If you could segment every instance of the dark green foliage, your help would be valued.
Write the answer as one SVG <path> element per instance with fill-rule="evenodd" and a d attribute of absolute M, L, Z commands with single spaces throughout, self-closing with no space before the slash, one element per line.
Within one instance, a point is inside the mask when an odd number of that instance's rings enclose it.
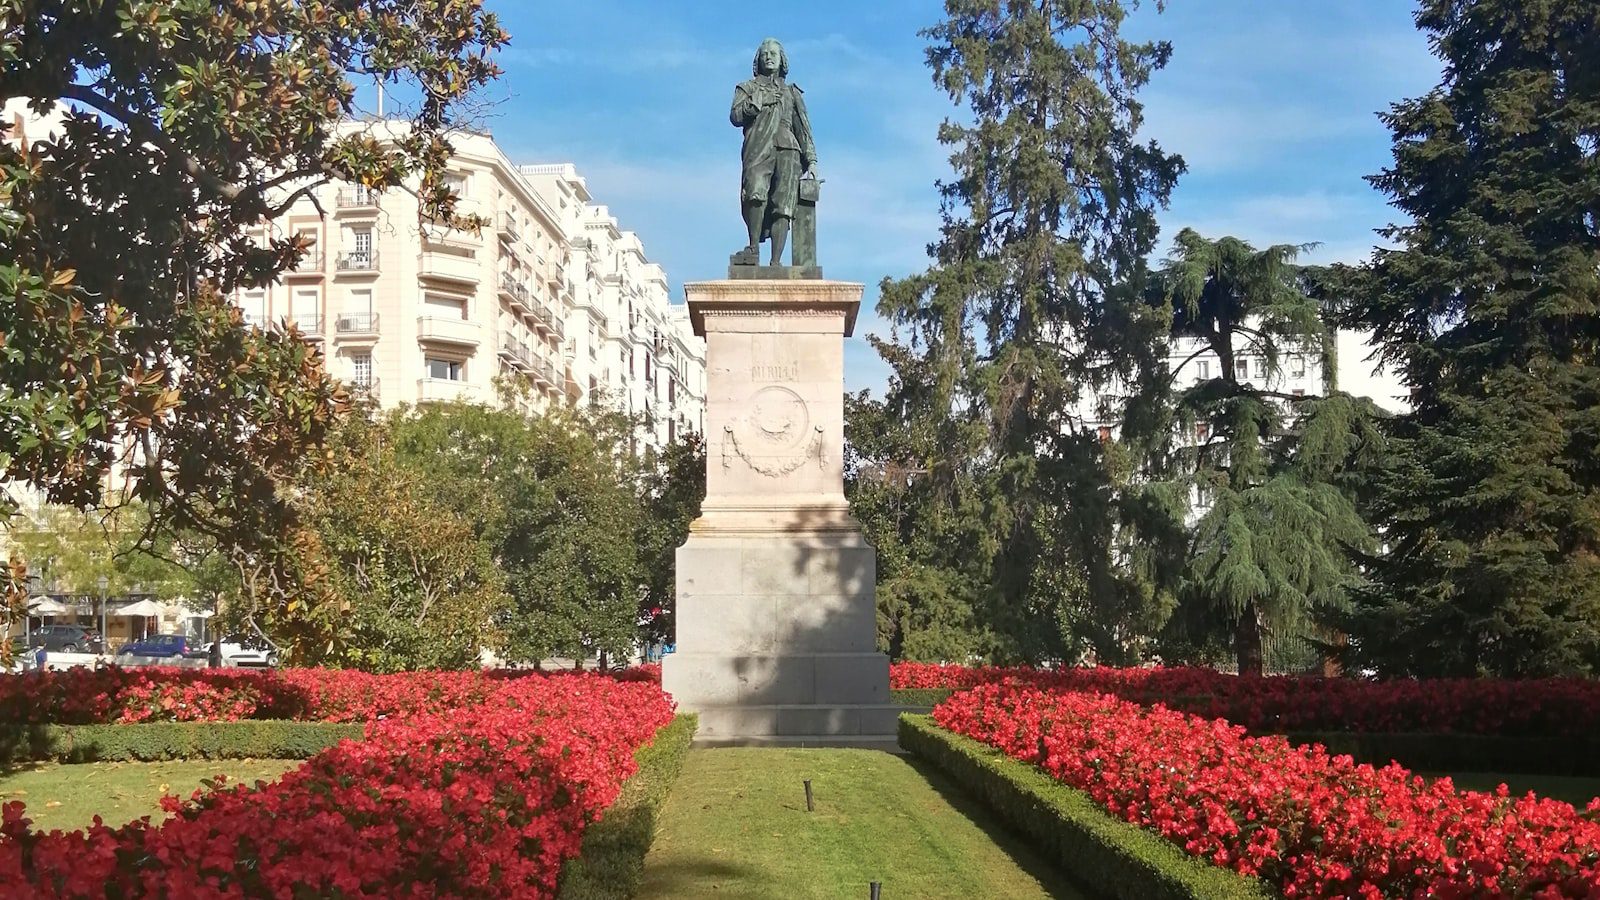
<path fill-rule="evenodd" d="M 696 727 L 696 716 L 682 713 L 657 733 L 652 742 L 634 753 L 640 769 L 624 784 L 621 794 L 601 819 L 585 831 L 581 853 L 562 868 L 558 897 L 562 900 L 596 900 L 601 897 L 622 900 L 635 896 L 643 879 L 644 861 L 652 843 L 662 807 L 681 770 Z"/>
<path fill-rule="evenodd" d="M 699 517 L 706 490 L 706 461 L 704 443 L 700 436 L 691 432 L 685 434 L 655 457 L 645 459 L 640 492 L 644 509 L 638 527 L 639 564 L 644 582 L 639 611 L 645 634 L 649 639 L 671 642 L 675 635 L 676 551 L 687 539 L 690 522 Z"/>
<path fill-rule="evenodd" d="M 1289 733 L 1288 738 L 1296 744 L 1320 743 L 1331 753 L 1349 755 L 1359 761 L 1382 767 L 1393 761 L 1415 771 L 1478 772 L 1510 772 L 1553 775 L 1600 776 L 1600 738 L 1580 739 L 1576 738 L 1506 737 L 1489 735 L 1425 733 Z"/>
<path fill-rule="evenodd" d="M 0 726 L 0 764 L 18 761 L 52 759 L 64 762 L 149 761 L 176 759 L 305 759 L 346 739 L 360 740 L 365 730 L 361 724 L 254 720 L 231 722 L 178 722 L 78 725 L 20 725 L 13 723 Z"/>
<path fill-rule="evenodd" d="M 899 728 L 900 747 L 932 763 L 997 812 L 1002 819 L 1025 836 L 1062 870 L 1078 878 L 1097 894 L 1131 900 L 1157 900 L 1161 898 L 1264 898 L 1274 894 L 1258 881 L 1195 858 L 1161 837 L 1109 815 L 1086 795 L 1049 778 L 1037 768 L 1012 759 L 987 746 L 938 727 L 929 716 L 902 715 Z"/>
<path fill-rule="evenodd" d="M 1343 607 L 1357 576 L 1349 549 L 1370 549 L 1372 536 L 1358 513 L 1346 475 L 1358 459 L 1377 454 L 1376 409 L 1325 384 L 1322 391 L 1295 395 L 1278 386 L 1296 356 L 1309 369 L 1332 340 L 1317 299 L 1308 294 L 1306 276 L 1293 262 L 1301 248 L 1283 244 L 1259 250 L 1232 236 L 1211 241 L 1185 228 L 1157 281 L 1159 303 L 1171 309 L 1172 333 L 1186 357 L 1173 368 L 1174 379 L 1203 351 L 1216 355 L 1220 371 L 1179 392 L 1172 400 L 1176 428 L 1162 430 L 1169 445 L 1156 444 L 1149 483 L 1130 486 L 1132 492 L 1171 490 L 1198 503 L 1184 555 L 1180 611 L 1173 624 L 1201 655 L 1208 641 L 1231 644 L 1239 672 L 1261 674 L 1270 648 L 1291 660 L 1324 614 Z"/>
<path fill-rule="evenodd" d="M 904 556 L 889 567 L 891 608 L 885 609 L 889 641 L 915 644 L 917 627 L 938 635 L 919 656 L 985 645 L 992 660 L 1076 658 L 1090 649 L 1109 662 L 1132 658 L 1131 637 L 1163 619 L 1165 598 L 1113 559 L 1118 510 L 1110 489 L 1114 474 L 1097 434 L 1083 427 L 1081 406 L 1092 389 L 1149 367 L 1151 346 L 1165 323 L 1140 301 L 1145 261 L 1158 235 L 1154 211 L 1165 203 L 1184 164 L 1152 143 L 1137 143 L 1143 110 L 1134 96 L 1171 54 L 1166 42 L 1129 43 L 1119 33 L 1130 4 L 1120 0 L 946 1 L 946 20 L 925 31 L 935 82 L 966 110 L 939 130 L 956 172 L 941 187 L 944 221 L 930 270 L 883 286 L 879 309 L 895 328 L 895 343 L 877 343 L 895 373 L 883 409 L 910 437 L 901 445 L 851 436 L 869 465 L 893 479 L 878 506 L 904 506 L 874 512 L 873 538 L 895 534 Z M 906 516 L 932 516 L 943 505 L 952 518 L 929 527 L 902 524 Z M 967 621 L 981 621 L 993 634 L 963 636 Z"/>
<path fill-rule="evenodd" d="M 1397 460 L 1383 473 L 1374 506 L 1389 552 L 1369 562 L 1373 583 L 1348 621 L 1352 664 L 1399 675 L 1532 675 L 1600 672 L 1600 298 L 1600 10 L 1592 0 L 1424 0 L 1416 17 L 1444 64 L 1443 82 L 1425 95 L 1398 103 L 1384 117 L 1394 140 L 1394 164 L 1372 180 L 1407 219 L 1384 232 L 1398 247 L 1376 253 L 1367 290 L 1348 313 L 1350 324 L 1374 330 L 1385 357 L 1410 384 L 1412 410 L 1391 422 Z"/>
<path fill-rule="evenodd" d="M 60 0 L 48 3 L 8 3 L 0 20 L 0 102 L 24 98 L 37 113 L 72 104 L 56 134 L 14 135 L 11 121 L 0 123 L 0 353 L 0 478 L 36 489 L 49 501 L 88 510 L 137 498 L 159 526 L 197 535 L 229 561 L 280 632 L 310 642 L 325 636 L 323 604 L 337 605 L 319 580 L 312 535 L 297 516 L 289 486 L 303 469 L 323 461 L 319 444 L 344 403 L 314 348 L 292 332 L 246 328 L 222 297 L 239 286 L 269 284 L 310 250 L 300 238 L 280 237 L 261 247 L 248 233 L 282 216 L 300 192 L 335 178 L 381 189 L 420 185 L 424 216 L 453 219 L 453 198 L 441 184 L 462 102 L 499 73 L 488 57 L 508 38 L 480 3 L 464 0 L 262 3 Z M 403 138 L 388 145 L 338 128 L 356 110 L 354 83 L 375 79 L 417 90 L 422 97 Z M 21 568 L 5 570 L 8 605 L 20 602 Z M 6 493 L 0 497 L 0 520 L 16 509 Z M 120 482 L 121 496 L 103 496 L 111 483 Z"/>
<path fill-rule="evenodd" d="M 891 689 L 891 700 L 896 704 L 909 707 L 926 707 L 930 708 L 937 705 L 954 693 L 956 689 L 946 688 L 931 688 L 917 689 Z"/>

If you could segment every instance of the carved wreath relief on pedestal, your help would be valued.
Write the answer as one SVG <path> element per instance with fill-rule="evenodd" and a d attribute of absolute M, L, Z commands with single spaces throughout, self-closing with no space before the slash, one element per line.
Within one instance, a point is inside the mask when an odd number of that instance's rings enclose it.
<path fill-rule="evenodd" d="M 778 477 L 791 473 L 813 458 L 822 465 L 822 426 L 811 426 L 808 406 L 795 390 L 777 385 L 769 385 L 754 391 L 746 405 L 749 413 L 724 428 L 723 465 L 728 467 L 730 450 L 758 473 L 771 477 Z"/>

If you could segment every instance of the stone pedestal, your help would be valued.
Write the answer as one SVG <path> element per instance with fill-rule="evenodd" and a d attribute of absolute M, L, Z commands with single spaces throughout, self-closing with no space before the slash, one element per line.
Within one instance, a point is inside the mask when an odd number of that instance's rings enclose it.
<path fill-rule="evenodd" d="M 695 332 L 707 339 L 707 499 L 686 543 L 677 552 L 677 650 L 663 660 L 663 685 L 683 709 L 701 715 L 697 743 L 893 747 L 897 708 L 889 702 L 887 657 L 876 652 L 875 553 L 850 514 L 843 493 L 843 338 L 851 334 L 863 289 L 859 284 L 827 281 L 742 279 L 688 284 L 685 289 Z"/>

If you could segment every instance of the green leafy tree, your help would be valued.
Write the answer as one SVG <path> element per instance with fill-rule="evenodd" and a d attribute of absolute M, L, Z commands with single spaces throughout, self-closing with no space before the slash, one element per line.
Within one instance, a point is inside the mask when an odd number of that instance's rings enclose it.
<path fill-rule="evenodd" d="M 395 414 L 390 423 L 397 457 L 436 491 L 436 499 L 466 517 L 491 549 L 512 601 L 499 624 L 509 659 L 529 662 L 556 655 L 584 658 L 595 655 L 627 656 L 634 646 L 643 585 L 635 536 L 641 520 L 638 463 L 626 450 L 631 423 L 620 414 L 558 407 L 534 418 L 513 411 L 466 404 L 445 404 Z"/>
<path fill-rule="evenodd" d="M 960 471 L 951 479 L 930 479 L 922 461 L 938 457 L 926 419 L 908 421 L 898 410 L 863 393 L 846 397 L 846 490 L 851 508 L 877 552 L 877 608 L 879 648 L 894 659 L 929 662 L 962 662 L 987 656 L 994 640 L 975 615 L 986 579 L 982 556 L 971 551 L 983 537 L 982 509 L 974 492 L 972 472 Z M 910 388 L 893 382 L 888 395 L 903 402 Z M 900 370 L 916 369 L 918 361 L 901 356 Z M 885 354 L 895 354 L 895 348 L 883 347 Z"/>
<path fill-rule="evenodd" d="M 1130 43 L 1120 28 L 1132 4 L 1116 0 L 946 0 L 946 20 L 925 31 L 935 82 L 970 114 L 940 127 L 940 141 L 949 146 L 956 177 L 941 186 L 945 220 L 929 271 L 883 285 L 879 310 L 894 326 L 904 354 L 885 354 L 897 373 L 889 407 L 924 438 L 911 451 L 930 492 L 977 506 L 982 538 L 941 566 L 970 566 L 986 576 L 976 615 L 996 632 L 996 658 L 1072 659 L 1092 650 L 1105 660 L 1124 661 L 1135 652 L 1130 635 L 1147 629 L 1154 595 L 1112 553 L 1117 527 L 1110 469 L 1097 434 L 1083 427 L 1083 409 L 1093 391 L 1145 363 L 1164 323 L 1141 301 L 1146 261 L 1158 235 L 1155 211 L 1165 204 L 1184 164 L 1155 144 L 1138 142 L 1143 110 L 1135 94 L 1171 56 L 1167 42 Z"/>
<path fill-rule="evenodd" d="M 1384 117 L 1393 137 L 1393 164 L 1371 180 L 1409 220 L 1384 232 L 1397 247 L 1376 252 L 1370 288 L 1350 310 L 1350 324 L 1374 330 L 1385 359 L 1399 368 L 1410 388 L 1411 410 L 1391 420 L 1396 456 L 1379 486 L 1376 508 L 1387 552 L 1369 562 L 1373 583 L 1348 623 L 1353 663 L 1393 674 L 1521 676 L 1600 672 L 1600 466 L 1596 465 L 1600 418 L 1600 31 L 1593 0 L 1423 0 L 1415 17 L 1443 64 L 1443 80 L 1427 94 L 1395 104 Z"/>
<path fill-rule="evenodd" d="M 354 416 L 341 429 L 331 445 L 338 463 L 308 486 L 310 515 L 332 569 L 330 578 L 345 611 L 341 628 L 330 643 L 302 655 L 313 661 L 379 671 L 470 668 L 479 664 L 481 650 L 498 648 L 499 638 L 493 623 L 511 607 L 490 548 L 463 514 L 443 504 L 419 472 L 398 464 L 386 424 Z"/>
<path fill-rule="evenodd" d="M 112 465 L 123 464 L 136 497 L 164 527 L 203 536 L 223 552 L 282 627 L 309 638 L 331 627 L 311 533 L 281 489 L 323 458 L 314 450 L 333 423 L 341 398 L 312 350 L 293 335 L 245 329 L 218 296 L 239 286 L 263 284 L 294 264 L 307 248 L 291 237 L 256 247 L 246 231 L 283 213 L 309 187 L 334 177 L 380 189 L 410 185 L 430 219 L 454 218 L 453 199 L 441 178 L 449 150 L 446 136 L 462 100 L 498 73 L 487 56 L 507 38 L 476 0 L 393 0 L 218 3 L 207 0 L 62 0 L 48 3 L 0 1 L 0 100 L 26 99 L 40 113 L 64 103 L 70 110 L 54 137 L 0 144 L 0 410 L 0 476 L 38 489 L 50 501 L 87 509 L 98 504 Z M 353 78 L 407 85 L 419 98 L 412 128 L 400 140 L 383 144 L 336 126 L 355 111 Z M 6 592 L 15 602 L 17 567 Z"/>
<path fill-rule="evenodd" d="M 703 439 L 691 431 L 645 460 L 639 487 L 642 511 L 636 541 L 643 588 L 640 604 L 640 621 L 644 622 L 646 636 L 652 640 L 671 641 L 675 639 L 676 551 L 688 537 L 690 524 L 699 517 L 706 490 L 706 459 Z"/>
<path fill-rule="evenodd" d="M 1284 660 L 1302 656 L 1328 613 L 1343 607 L 1358 575 L 1349 550 L 1370 550 L 1372 541 L 1346 477 L 1354 461 L 1379 447 L 1371 405 L 1334 390 L 1332 366 L 1325 366 L 1323 391 L 1290 392 L 1282 387 L 1291 356 L 1307 366 L 1333 343 L 1318 300 L 1308 292 L 1306 272 L 1293 263 L 1302 248 L 1281 244 L 1259 250 L 1232 236 L 1211 241 L 1187 228 L 1177 235 L 1173 252 L 1158 280 L 1160 302 L 1171 309 L 1174 337 L 1187 355 L 1172 372 L 1174 379 L 1202 353 L 1219 362 L 1215 377 L 1201 379 L 1173 398 L 1177 429 L 1168 429 L 1167 476 L 1179 496 L 1196 500 L 1184 561 L 1179 614 L 1173 622 L 1199 647 L 1218 634 L 1226 635 L 1241 674 L 1262 674 L 1268 649 Z M 1189 517 L 1189 503 L 1175 507 Z"/>
<path fill-rule="evenodd" d="M 165 598 L 188 597 L 194 594 L 194 582 L 186 568 L 171 557 L 176 555 L 169 539 L 153 543 L 146 535 L 150 525 L 148 513 L 140 504 L 129 504 L 102 511 L 85 511 L 66 506 L 48 504 L 13 517 L 6 536 L 14 552 L 45 585 L 68 594 L 94 595 L 100 592 L 103 578 L 104 590 L 113 596 L 141 589 Z"/>

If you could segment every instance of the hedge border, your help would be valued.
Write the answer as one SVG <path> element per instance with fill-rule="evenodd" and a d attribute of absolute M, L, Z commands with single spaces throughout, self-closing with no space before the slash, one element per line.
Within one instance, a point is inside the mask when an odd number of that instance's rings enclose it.
<path fill-rule="evenodd" d="M 921 709 L 931 709 L 958 691 L 953 688 L 909 688 L 891 690 L 891 699 L 894 704 Z"/>
<path fill-rule="evenodd" d="M 362 739 L 365 727 L 359 724 L 273 720 L 243 720 L 231 722 L 180 722 L 74 725 L 0 725 L 0 764 L 28 761 L 53 760 L 69 763 L 108 761 L 152 761 L 182 759 L 231 759 L 254 758 L 305 759 L 346 739 Z"/>
<path fill-rule="evenodd" d="M 634 752 L 640 769 L 624 784 L 621 794 L 600 820 L 586 829 L 580 853 L 567 862 L 561 874 L 558 897 L 562 900 L 625 900 L 634 896 L 642 883 L 646 856 L 652 844 L 663 805 L 681 770 L 698 723 L 694 714 L 680 714 L 658 732 L 652 741 Z"/>
<path fill-rule="evenodd" d="M 1196 858 L 1170 842 L 1131 823 L 1113 817 L 1082 792 L 1054 780 L 1034 766 L 1015 760 L 989 746 L 938 727 L 928 715 L 902 714 L 899 725 L 899 746 L 936 766 L 995 811 L 1000 818 L 1022 833 L 1069 876 L 1097 895 L 1128 900 L 1164 900 L 1168 898 L 1203 898 L 1219 900 L 1257 900 L 1278 896 L 1262 882 Z"/>

